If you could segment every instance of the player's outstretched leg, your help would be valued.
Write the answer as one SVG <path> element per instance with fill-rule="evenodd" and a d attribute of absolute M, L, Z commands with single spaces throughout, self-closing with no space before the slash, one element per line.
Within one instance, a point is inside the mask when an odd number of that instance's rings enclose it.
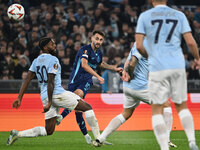
<path fill-rule="evenodd" d="M 87 143 L 87 144 L 91 144 L 92 140 L 89 134 L 88 133 L 86 126 L 85 121 L 82 115 L 82 112 L 75 112 L 76 118 L 76 120 L 78 124 L 80 129 L 84 136 Z"/>
<path fill-rule="evenodd" d="M 67 109 L 64 109 L 62 113 L 60 114 L 62 115 L 57 116 L 56 123 L 56 125 L 59 125 L 61 123 L 62 119 L 64 119 L 71 111 Z"/>
<path fill-rule="evenodd" d="M 93 145 L 97 147 L 101 146 L 108 136 L 114 132 L 117 128 L 120 128 L 118 127 L 126 121 L 126 120 L 122 114 L 119 115 L 112 119 L 108 125 L 104 130 L 100 136 L 101 137 L 97 138 L 94 142 L 93 140 Z"/>
<path fill-rule="evenodd" d="M 84 101 L 83 100 L 79 100 L 79 102 L 75 109 L 75 110 L 82 111 L 86 114 L 85 115 L 86 120 L 90 127 L 92 131 L 95 138 L 95 139 L 99 137 L 100 135 L 99 126 L 93 110 L 92 109 L 91 105 L 90 105 Z"/>
<path fill-rule="evenodd" d="M 42 136 L 46 136 L 47 134 L 46 129 L 43 127 L 36 127 L 34 128 L 22 131 L 12 130 L 10 133 L 10 135 L 7 141 L 7 145 L 10 145 L 14 143 L 18 138 L 25 137 L 33 137 Z"/>
<path fill-rule="evenodd" d="M 97 147 L 102 146 L 100 145 L 105 144 L 105 142 L 106 138 L 122 125 L 122 124 L 132 116 L 133 112 L 136 109 L 134 108 L 124 108 L 122 113 L 117 116 L 111 120 L 107 127 L 106 127 L 102 133 L 99 138 L 94 141 L 93 142 L 92 144 Z"/>

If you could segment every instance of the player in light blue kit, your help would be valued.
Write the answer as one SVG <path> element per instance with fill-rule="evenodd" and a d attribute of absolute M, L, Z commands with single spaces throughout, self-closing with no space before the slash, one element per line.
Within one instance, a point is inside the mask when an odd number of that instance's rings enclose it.
<path fill-rule="evenodd" d="M 22 85 L 17 99 L 13 103 L 13 107 L 17 109 L 21 104 L 24 93 L 28 86 L 31 80 L 36 76 L 40 85 L 40 93 L 44 111 L 45 113 L 45 127 L 37 127 L 30 129 L 22 131 L 12 130 L 8 139 L 7 145 L 11 145 L 14 142 L 19 138 L 24 137 L 30 137 L 45 136 L 53 134 L 55 129 L 56 119 L 59 112 L 60 107 L 66 108 L 70 110 L 79 110 L 85 112 L 85 116 L 86 120 L 91 128 L 95 138 L 99 132 L 98 124 L 95 116 L 91 106 L 87 103 L 83 101 L 80 97 L 72 92 L 64 90 L 61 84 L 61 67 L 57 58 L 52 55 L 56 50 L 56 45 L 53 39 L 45 37 L 45 38 L 40 39 L 39 43 L 39 47 L 42 49 L 43 53 L 34 60 L 29 70 L 27 77 Z"/>
<path fill-rule="evenodd" d="M 93 145 L 96 146 L 101 146 L 101 143 L 106 140 L 107 137 L 111 134 L 118 128 L 127 120 L 131 117 L 135 109 L 140 103 L 140 101 L 142 101 L 148 104 L 151 104 L 148 93 L 148 63 L 146 58 L 141 56 L 141 55 L 136 48 L 136 43 L 135 43 L 130 52 L 125 64 L 122 78 L 124 82 L 123 83 L 124 101 L 123 108 L 123 112 L 119 115 L 112 119 L 109 124 L 102 133 L 99 138 L 94 141 L 93 140 Z M 172 147 L 178 147 L 172 143 L 169 138 L 170 137 L 170 133 L 172 126 L 172 111 L 170 105 L 171 104 L 167 101 L 165 104 L 164 112 L 166 124 L 168 125 L 168 132 L 169 146 Z"/>
<path fill-rule="evenodd" d="M 163 118 L 163 104 L 168 100 L 169 96 L 173 102 L 174 102 L 183 127 L 189 142 L 189 146 L 191 150 L 198 150 L 196 143 L 194 128 L 193 118 L 187 106 L 187 85 L 185 69 L 185 62 L 181 47 L 180 48 L 182 37 L 183 36 L 195 59 L 195 62 L 198 69 L 200 66 L 200 62 L 198 50 L 197 45 L 191 33 L 191 30 L 186 17 L 182 12 L 173 9 L 166 6 L 167 0 L 152 0 L 153 8 L 141 14 L 138 20 L 136 31 L 136 36 L 137 48 L 140 53 L 147 58 L 148 56 L 149 70 L 149 92 L 152 103 L 152 122 L 154 133 L 159 144 L 162 150 L 168 150 L 167 137 L 167 129 L 166 124 Z M 143 45 L 144 37 L 146 40 L 147 44 L 146 51 Z"/>

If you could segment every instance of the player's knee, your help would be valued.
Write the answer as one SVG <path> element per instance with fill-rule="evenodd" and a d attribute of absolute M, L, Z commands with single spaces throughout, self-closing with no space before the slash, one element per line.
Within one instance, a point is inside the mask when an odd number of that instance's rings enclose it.
<path fill-rule="evenodd" d="M 188 103 L 184 102 L 180 104 L 177 104 L 175 103 L 176 110 L 179 112 L 183 109 L 187 109 L 188 107 L 187 108 L 187 104 Z"/>
<path fill-rule="evenodd" d="M 92 110 L 92 106 L 91 105 L 87 103 L 87 108 L 88 110 Z"/>

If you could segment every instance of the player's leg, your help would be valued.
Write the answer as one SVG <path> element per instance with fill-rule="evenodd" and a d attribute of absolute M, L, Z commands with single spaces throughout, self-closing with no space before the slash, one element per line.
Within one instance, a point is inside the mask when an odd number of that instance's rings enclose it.
<path fill-rule="evenodd" d="M 45 113 L 45 127 L 34 127 L 34 128 L 21 131 L 13 130 L 10 132 L 10 135 L 7 142 L 7 145 L 10 145 L 15 142 L 18 138 L 25 137 L 32 137 L 45 136 L 50 135 L 54 132 L 55 128 L 56 117 L 58 112 L 58 109 L 52 106 L 49 111 Z"/>
<path fill-rule="evenodd" d="M 172 113 L 171 104 L 168 100 L 164 105 L 163 114 L 164 120 L 167 127 L 168 135 L 168 145 L 171 147 L 178 147 L 173 143 L 171 142 L 170 138 L 171 128 L 172 130 L 173 118 Z"/>
<path fill-rule="evenodd" d="M 61 116 L 60 114 L 57 120 L 56 124 L 59 125 L 63 118 L 64 119 L 71 111 L 67 109 L 64 109 L 62 113 L 61 112 Z M 74 89 L 69 90 L 72 91 L 76 94 L 82 98 L 83 98 L 84 94 L 82 90 L 80 89 L 78 89 L 74 91 Z M 72 88 L 74 87 L 70 87 L 68 88 Z"/>
<path fill-rule="evenodd" d="M 170 134 L 172 127 L 173 120 L 172 113 L 171 105 L 169 101 L 167 101 L 164 105 L 163 114 L 164 120 L 167 127 L 168 133 L 168 142 L 170 142 Z"/>
<path fill-rule="evenodd" d="M 124 122 L 130 118 L 132 114 L 135 109 L 136 108 L 123 108 L 123 112 L 115 117 L 115 118 L 112 119 L 108 125 L 101 134 L 97 140 L 96 138 L 96 142 L 98 143 L 93 142 L 93 145 L 96 146 L 100 146 L 102 142 L 103 143 L 106 139 L 109 135 L 110 135 L 121 126 Z"/>
<path fill-rule="evenodd" d="M 79 97 L 81 96 L 82 97 L 79 93 L 80 96 L 78 96 L 78 95 L 73 92 L 67 91 L 64 93 L 59 95 L 58 98 L 58 99 L 62 98 L 64 100 L 60 101 L 57 101 L 57 105 L 61 107 L 65 108 L 70 111 L 74 110 L 73 109 L 77 110 L 75 109 L 79 102 L 76 100 L 80 100 L 81 98 Z M 80 120 L 84 118 L 81 118 L 82 116 L 82 113 L 81 116 L 79 119 L 78 117 L 79 121 L 80 121 L 84 122 L 84 125 L 82 122 L 79 127 L 81 126 L 81 130 L 84 134 L 84 136 L 86 140 L 86 141 L 89 145 L 91 142 L 91 138 L 88 133 L 86 127 L 84 129 L 85 123 L 86 122 L 84 120 Z M 58 121 L 60 115 L 57 118 L 56 123 L 57 125 Z M 61 118 L 60 122 L 62 120 Z"/>
<path fill-rule="evenodd" d="M 11 130 L 10 135 L 7 141 L 7 145 L 10 145 L 14 143 L 18 138 L 25 137 L 33 137 L 42 136 L 46 136 L 47 134 L 45 127 L 41 127 L 37 126 L 39 127 L 34 127 L 34 128 L 21 131 L 13 130 Z"/>
<path fill-rule="evenodd" d="M 81 131 L 85 138 L 87 143 L 90 144 L 91 142 L 91 138 L 88 133 L 86 126 L 86 124 L 81 111 L 79 111 L 75 110 L 76 119 L 77 123 L 78 124 Z M 82 98 L 85 97 L 86 92 L 85 94 L 81 89 L 78 89 L 73 92 Z"/>
<path fill-rule="evenodd" d="M 95 139 L 99 137 L 100 135 L 99 126 L 93 110 L 92 109 L 91 105 L 90 105 L 84 101 L 83 100 L 79 100 L 79 102 L 75 109 L 76 110 L 82 111 L 86 114 L 85 115 L 86 120 L 90 127 L 92 131 L 95 138 Z"/>
<path fill-rule="evenodd" d="M 61 122 L 63 118 L 64 119 L 71 111 L 67 109 L 64 109 L 63 111 L 58 117 L 56 121 L 56 123 L 58 126 Z"/>
<path fill-rule="evenodd" d="M 195 133 L 194 127 L 194 123 L 193 118 L 191 113 L 187 107 L 187 103 L 185 102 L 181 103 L 183 104 L 175 104 L 179 117 L 181 121 L 181 123 L 183 127 L 189 142 L 189 146 L 191 150 L 198 150 L 198 148 L 196 144 Z"/>
<path fill-rule="evenodd" d="M 170 83 L 168 80 L 169 73 L 168 72 L 164 72 L 164 74 L 161 70 L 161 72 L 150 72 L 149 75 L 149 95 L 152 102 L 151 106 L 152 110 L 152 124 L 155 136 L 160 146 L 161 150 L 169 150 L 168 143 L 168 136 L 167 127 L 164 120 L 163 113 L 163 108 L 164 104 L 168 99 L 170 95 Z"/>
<path fill-rule="evenodd" d="M 140 101 L 139 99 L 143 100 L 145 102 L 149 101 L 148 92 L 147 90 L 141 91 L 137 91 L 127 88 L 124 87 L 123 90 L 124 94 L 123 112 L 114 118 L 112 119 L 108 125 L 101 134 L 99 138 L 92 142 L 94 146 L 99 146 L 103 145 L 101 143 L 105 141 L 107 137 L 111 134 L 117 129 L 127 120 L 131 117 L 136 107 L 139 105 Z"/>
<path fill-rule="evenodd" d="M 198 150 L 198 148 L 196 144 L 195 134 L 194 127 L 194 123 L 192 115 L 189 110 L 186 103 L 187 99 L 187 83 L 185 70 L 176 70 L 176 73 L 172 79 L 172 93 L 171 100 L 175 103 L 176 109 L 179 115 L 180 120 L 185 132 L 189 142 L 189 146 L 191 150 Z"/>
<path fill-rule="evenodd" d="M 69 88 L 68 86 L 69 91 L 73 92 L 79 96 L 79 97 L 84 98 L 87 92 L 90 87 L 90 84 L 87 82 L 85 82 L 81 84 L 69 84 Z M 78 124 L 81 131 L 84 136 L 87 143 L 90 144 L 91 142 L 91 138 L 89 134 L 88 133 L 86 126 L 85 121 L 83 117 L 82 112 L 76 111 L 75 112 L 76 118 L 77 124 Z M 63 118 L 65 118 L 71 111 L 67 109 L 63 109 L 65 110 L 57 117 L 56 124 L 59 125 Z"/>
<path fill-rule="evenodd" d="M 168 134 L 167 129 L 164 119 L 162 112 L 163 114 L 163 106 L 158 104 L 153 104 L 151 105 L 152 111 L 152 124 L 154 132 L 155 135 L 158 142 L 160 146 L 161 150 L 169 150 L 168 145 Z"/>
<path fill-rule="evenodd" d="M 58 115 L 57 117 L 56 124 L 59 125 L 64 118 L 72 111 L 70 110 L 66 108 L 65 108 L 61 114 L 62 115 Z M 78 85 L 76 84 L 69 84 L 68 89 L 69 91 L 74 92 L 77 88 Z M 81 93 L 79 93 L 78 90 L 76 94 L 80 96 L 82 99 Z"/>

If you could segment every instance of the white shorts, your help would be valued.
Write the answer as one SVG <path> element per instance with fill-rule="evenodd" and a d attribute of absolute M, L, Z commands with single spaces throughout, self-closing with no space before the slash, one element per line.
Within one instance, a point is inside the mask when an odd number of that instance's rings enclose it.
<path fill-rule="evenodd" d="M 173 101 L 175 103 L 180 104 L 183 102 L 187 101 L 187 86 L 186 73 L 184 69 L 175 69 L 173 70 L 167 70 L 155 72 L 150 72 L 149 75 L 149 95 L 151 100 L 153 104 L 164 104 L 171 96 L 171 101 Z"/>
<path fill-rule="evenodd" d="M 77 95 L 69 91 L 64 91 L 66 92 L 57 95 L 53 95 L 52 104 L 52 105 L 49 110 L 45 114 L 45 120 L 52 118 L 59 115 L 59 111 L 61 107 L 63 108 L 67 108 L 67 109 L 72 111 L 77 106 L 78 102 L 81 98 Z M 44 107 L 45 106 L 46 106 L 48 102 L 48 98 L 47 98 L 42 101 Z"/>
<path fill-rule="evenodd" d="M 124 99 L 123 108 L 136 108 L 140 103 L 140 101 L 142 101 L 148 104 L 150 104 L 149 96 L 148 94 L 148 90 L 134 90 L 129 88 L 123 87 Z"/>

